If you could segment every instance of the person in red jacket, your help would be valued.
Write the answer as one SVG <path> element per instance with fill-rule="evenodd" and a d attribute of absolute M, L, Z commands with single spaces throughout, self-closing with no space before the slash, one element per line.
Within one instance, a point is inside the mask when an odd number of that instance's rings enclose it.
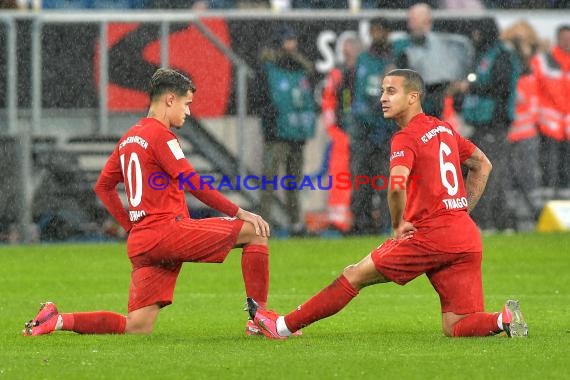
<path fill-rule="evenodd" d="M 567 99 L 570 92 L 570 24 L 560 26 L 557 30 L 557 44 L 548 52 L 540 54 L 534 57 L 531 64 L 537 82 L 539 102 L 539 128 L 543 137 L 543 144 L 541 148 L 544 153 L 542 162 L 544 166 L 543 179 L 544 184 L 555 189 L 565 185 L 569 182 L 568 174 L 570 167 L 567 159 L 568 153 L 568 142 L 570 138 L 570 103 Z"/>
<path fill-rule="evenodd" d="M 346 267 L 335 281 L 291 312 L 282 316 L 257 304 L 254 299 L 248 299 L 248 311 L 265 336 L 271 339 L 284 339 L 305 326 L 339 312 L 365 287 L 380 283 L 393 282 L 402 285 L 425 273 L 440 299 L 443 332 L 447 336 L 458 337 L 494 335 L 504 330 L 508 336 L 527 336 L 528 330 L 517 301 L 508 300 L 501 313 L 484 312 L 481 270 L 482 242 L 478 227 L 469 215 L 477 204 L 485 188 L 491 165 L 484 153 L 472 143 L 462 137 L 447 123 L 423 113 L 421 103 L 425 90 L 422 77 L 413 70 L 396 69 L 384 75 L 380 100 L 385 118 L 394 120 L 399 128 L 391 140 L 390 169 L 390 182 L 388 192 L 388 201 L 394 237 L 386 241 L 356 264 Z M 461 175 L 461 164 L 468 168 L 466 180 Z"/>
<path fill-rule="evenodd" d="M 196 88 L 190 79 L 175 70 L 160 68 L 152 76 L 149 92 L 151 103 L 147 117 L 140 120 L 120 139 L 102 171 L 94 189 L 97 195 L 110 213 L 128 233 L 127 251 L 132 267 L 127 315 L 104 311 L 80 313 L 60 313 L 53 302 L 43 303 L 36 317 L 25 324 L 24 335 L 29 336 L 48 334 L 56 330 L 66 330 L 84 334 L 121 334 L 125 333 L 146 334 L 151 332 L 161 308 L 172 303 L 174 288 L 183 262 L 222 263 L 232 248 L 243 247 L 242 270 L 247 296 L 259 297 L 262 304 L 266 303 L 269 283 L 268 249 L 269 225 L 262 217 L 239 208 L 214 189 L 204 185 L 184 154 L 173 129 L 180 129 L 189 113 Z M 188 191 L 202 202 L 229 217 L 192 219 L 188 210 L 184 190 Z M 128 211 L 124 209 L 116 189 L 118 183 L 124 183 L 128 202 Z M 249 320 L 246 325 L 246 335 L 260 333 Z"/>

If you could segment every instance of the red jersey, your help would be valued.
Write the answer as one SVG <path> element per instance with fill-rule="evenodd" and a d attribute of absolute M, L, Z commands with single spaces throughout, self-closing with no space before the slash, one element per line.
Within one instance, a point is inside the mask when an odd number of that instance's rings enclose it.
<path fill-rule="evenodd" d="M 227 215 L 235 216 L 239 208 L 215 190 L 200 184 L 200 177 L 186 159 L 176 136 L 171 130 L 154 118 L 143 118 L 123 136 L 122 136 L 106 164 L 95 187 L 95 191 L 108 210 L 127 231 L 131 230 L 128 243 L 129 256 L 133 256 L 151 248 L 161 236 L 156 230 L 167 221 L 190 217 L 184 193 L 185 188 L 207 205 Z M 124 209 L 115 187 L 120 182 L 124 182 L 128 206 L 128 212 Z M 143 235 L 137 233 L 144 230 Z"/>
<path fill-rule="evenodd" d="M 394 134 L 391 145 L 390 168 L 400 165 L 410 168 L 410 178 L 407 185 L 407 196 L 403 219 L 412 223 L 420 232 L 423 228 L 423 240 L 430 241 L 434 249 L 441 249 L 443 243 L 445 252 L 465 252 L 480 247 L 480 239 L 474 239 L 472 233 L 479 235 L 475 225 L 467 213 L 467 196 L 461 170 L 461 163 L 470 157 L 476 149 L 475 145 L 461 136 L 447 123 L 422 113 L 414 117 L 405 128 Z"/>

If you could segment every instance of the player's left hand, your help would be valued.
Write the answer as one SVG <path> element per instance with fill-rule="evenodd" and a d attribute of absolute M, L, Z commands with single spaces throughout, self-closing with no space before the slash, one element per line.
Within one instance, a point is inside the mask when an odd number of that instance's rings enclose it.
<path fill-rule="evenodd" d="M 407 239 L 412 237 L 414 233 L 417 229 L 416 228 L 412 223 L 405 221 L 404 221 L 395 229 L 394 230 L 394 238 L 397 239 Z"/>
<path fill-rule="evenodd" d="M 239 208 L 238 213 L 237 211 L 236 217 L 246 222 L 251 223 L 254 227 L 257 236 L 268 237 L 270 236 L 270 228 L 268 223 L 259 215 Z"/>

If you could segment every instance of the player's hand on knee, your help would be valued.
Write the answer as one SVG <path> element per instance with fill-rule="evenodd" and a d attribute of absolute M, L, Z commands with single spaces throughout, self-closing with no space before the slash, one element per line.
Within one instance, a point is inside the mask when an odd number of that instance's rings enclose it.
<path fill-rule="evenodd" d="M 406 239 L 411 238 L 416 230 L 417 230 L 412 223 L 405 221 L 403 221 L 398 227 L 394 229 L 394 238 L 399 239 Z"/>
<path fill-rule="evenodd" d="M 269 225 L 261 216 L 251 212 L 239 208 L 238 212 L 236 215 L 236 217 L 246 222 L 250 223 L 254 226 L 255 232 L 257 236 L 268 237 L 270 236 L 270 229 Z"/>

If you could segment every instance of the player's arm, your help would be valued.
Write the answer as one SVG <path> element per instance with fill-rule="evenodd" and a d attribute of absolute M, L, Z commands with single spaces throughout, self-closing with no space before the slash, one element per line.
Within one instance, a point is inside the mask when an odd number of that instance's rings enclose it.
<path fill-rule="evenodd" d="M 468 159 L 464 160 L 462 163 L 469 169 L 466 180 L 466 189 L 468 201 L 468 211 L 470 214 L 477 204 L 485 189 L 488 178 L 492 168 L 492 164 L 484 153 L 478 148 L 476 148 Z"/>
<path fill-rule="evenodd" d="M 133 227 L 128 216 L 127 212 L 124 208 L 116 189 L 118 183 L 123 182 L 123 178 L 117 152 L 115 151 L 109 158 L 96 183 L 93 189 L 96 194 L 104 206 L 107 210 L 123 228 L 127 233 Z"/>
<path fill-rule="evenodd" d="M 391 217 L 391 222 L 395 237 L 399 238 L 404 236 L 408 233 L 415 231 L 415 229 L 411 223 L 404 221 L 403 216 L 406 203 L 406 187 L 408 182 L 410 171 L 408 167 L 401 165 L 391 167 L 389 185 L 387 196 L 388 204 Z"/>
<path fill-rule="evenodd" d="M 172 133 L 165 132 L 155 138 L 154 146 L 156 151 L 155 156 L 161 167 L 172 178 L 177 178 L 179 182 L 184 188 L 200 201 L 213 209 L 232 217 L 236 217 L 247 222 L 252 223 L 257 234 L 267 238 L 270 232 L 268 223 L 260 216 L 244 210 L 240 208 L 207 183 L 201 180 L 199 175 L 188 161 L 187 161 L 178 141 Z"/>
<path fill-rule="evenodd" d="M 218 191 L 200 180 L 200 176 L 191 169 L 187 169 L 188 171 L 183 173 L 181 177 L 187 179 L 184 184 L 186 190 L 203 203 L 212 208 L 229 216 L 234 216 L 253 225 L 258 236 L 269 237 L 270 233 L 269 225 L 261 216 L 242 209 L 229 200 Z"/>

